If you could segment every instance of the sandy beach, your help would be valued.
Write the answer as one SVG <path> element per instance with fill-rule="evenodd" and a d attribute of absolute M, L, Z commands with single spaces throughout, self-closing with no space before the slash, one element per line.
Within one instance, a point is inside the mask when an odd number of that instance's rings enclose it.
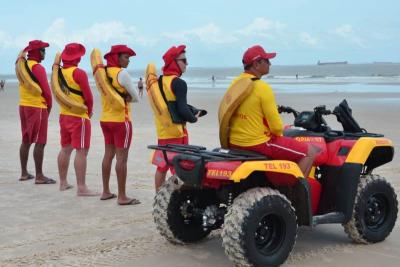
<path fill-rule="evenodd" d="M 118 206 L 115 200 L 101 201 L 96 197 L 87 198 L 77 197 L 75 188 L 61 193 L 56 185 L 34 185 L 32 181 L 20 182 L 19 147 L 21 141 L 18 108 L 18 85 L 10 83 L 0 95 L 0 266 L 138 266 L 142 267 L 215 266 L 227 267 L 233 265 L 224 253 L 220 236 L 218 231 L 199 244 L 184 246 L 175 246 L 168 243 L 156 232 L 151 213 L 154 193 L 153 182 L 155 167 L 149 163 L 150 153 L 146 145 L 157 143 L 151 110 L 145 97 L 133 106 L 133 140 L 129 157 L 127 189 L 128 195 L 139 198 L 143 204 L 135 206 Z M 400 227 L 398 222 L 392 233 L 385 242 L 372 245 L 356 245 L 346 236 L 341 225 L 322 225 L 315 228 L 301 227 L 294 250 L 284 266 L 364 266 L 397 266 L 400 261 Z M 400 93 L 297 93 L 293 94 L 281 93 L 276 95 L 277 103 L 301 110 L 311 110 L 314 106 L 324 104 L 332 110 L 343 98 L 347 99 L 355 117 L 361 126 L 371 132 L 383 133 L 395 143 L 395 156 L 394 161 L 374 171 L 388 179 L 400 194 L 400 160 L 398 152 L 400 148 Z M 189 104 L 208 110 L 208 115 L 195 124 L 189 125 L 190 143 L 213 148 L 219 146 L 217 117 L 218 103 L 224 91 L 189 91 Z M 87 182 L 90 188 L 101 192 L 101 162 L 104 150 L 103 138 L 99 123 L 100 103 L 97 90 L 92 86 L 95 97 L 94 115 L 92 119 L 92 133 L 91 146 L 88 157 Z M 55 102 L 49 121 L 48 141 L 45 151 L 44 170 L 45 174 L 58 180 L 57 164 L 56 159 L 60 148 L 59 139 L 58 106 Z M 70 183 L 76 184 L 72 161 L 68 178 Z M 112 191 L 116 193 L 116 177 L 113 169 L 111 180 Z M 35 173 L 31 151 L 28 171 Z M 340 128 L 332 117 L 328 122 L 335 128 Z M 285 123 L 290 124 L 294 119 L 284 115 Z"/>

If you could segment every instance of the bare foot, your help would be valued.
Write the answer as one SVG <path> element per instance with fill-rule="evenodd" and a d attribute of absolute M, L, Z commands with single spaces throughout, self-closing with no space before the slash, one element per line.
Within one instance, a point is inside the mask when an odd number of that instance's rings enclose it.
<path fill-rule="evenodd" d="M 98 196 L 101 194 L 97 192 L 95 192 L 87 189 L 85 190 L 78 190 L 77 192 L 77 196 L 82 196 L 87 197 Z"/>
<path fill-rule="evenodd" d="M 129 198 L 127 197 L 123 199 L 118 199 L 118 204 L 121 205 L 134 205 L 142 203 L 137 199 L 133 198 Z"/>
<path fill-rule="evenodd" d="M 74 186 L 67 183 L 63 184 L 60 183 L 60 187 L 59 189 L 60 191 L 64 191 L 70 189 L 72 189 Z"/>
<path fill-rule="evenodd" d="M 107 200 L 112 199 L 117 197 L 116 194 L 111 193 L 109 192 L 110 193 L 105 193 L 103 192 L 100 198 L 100 200 Z"/>

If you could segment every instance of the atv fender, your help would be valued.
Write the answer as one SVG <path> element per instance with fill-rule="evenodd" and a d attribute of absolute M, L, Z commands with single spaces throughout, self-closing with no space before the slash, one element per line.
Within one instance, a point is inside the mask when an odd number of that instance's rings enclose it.
<path fill-rule="evenodd" d="M 284 174 L 291 176 L 296 180 L 303 178 L 303 174 L 297 164 L 291 161 L 283 160 L 266 160 L 264 161 L 248 161 L 243 163 L 235 170 L 230 178 L 232 180 L 236 183 L 247 178 L 250 174 L 256 171 L 268 172 Z"/>
<path fill-rule="evenodd" d="M 358 139 L 351 150 L 345 162 L 348 163 L 353 163 L 365 165 L 371 154 L 372 157 L 374 153 L 381 153 L 385 154 L 384 157 L 384 162 L 375 163 L 376 167 L 388 162 L 390 162 L 393 158 L 394 150 L 392 141 L 386 138 L 381 138 L 363 137 Z"/>

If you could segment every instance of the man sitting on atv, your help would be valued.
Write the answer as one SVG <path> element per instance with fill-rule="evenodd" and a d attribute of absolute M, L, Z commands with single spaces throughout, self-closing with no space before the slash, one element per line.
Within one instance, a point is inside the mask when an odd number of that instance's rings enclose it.
<path fill-rule="evenodd" d="M 244 99 L 230 119 L 229 122 L 229 147 L 233 149 L 238 149 L 249 150 L 263 154 L 272 159 L 288 160 L 297 162 L 305 177 L 308 177 L 316 154 L 316 149 L 294 139 L 283 136 L 283 123 L 280 117 L 273 92 L 271 87 L 260 78 L 269 73 L 270 64 L 270 60 L 276 56 L 276 53 L 267 53 L 261 46 L 257 45 L 247 49 L 243 56 L 244 72 L 235 78 L 228 90 L 238 81 L 244 78 L 249 78 L 253 80 L 253 88 L 249 96 Z"/>

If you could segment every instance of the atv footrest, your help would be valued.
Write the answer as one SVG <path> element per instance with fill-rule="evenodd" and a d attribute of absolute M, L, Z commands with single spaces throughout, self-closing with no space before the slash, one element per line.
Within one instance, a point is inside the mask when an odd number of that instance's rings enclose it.
<path fill-rule="evenodd" d="M 329 213 L 322 215 L 313 216 L 313 226 L 315 226 L 319 224 L 326 224 L 339 223 L 343 223 L 345 219 L 345 217 L 344 213 L 340 212 L 333 212 Z"/>

